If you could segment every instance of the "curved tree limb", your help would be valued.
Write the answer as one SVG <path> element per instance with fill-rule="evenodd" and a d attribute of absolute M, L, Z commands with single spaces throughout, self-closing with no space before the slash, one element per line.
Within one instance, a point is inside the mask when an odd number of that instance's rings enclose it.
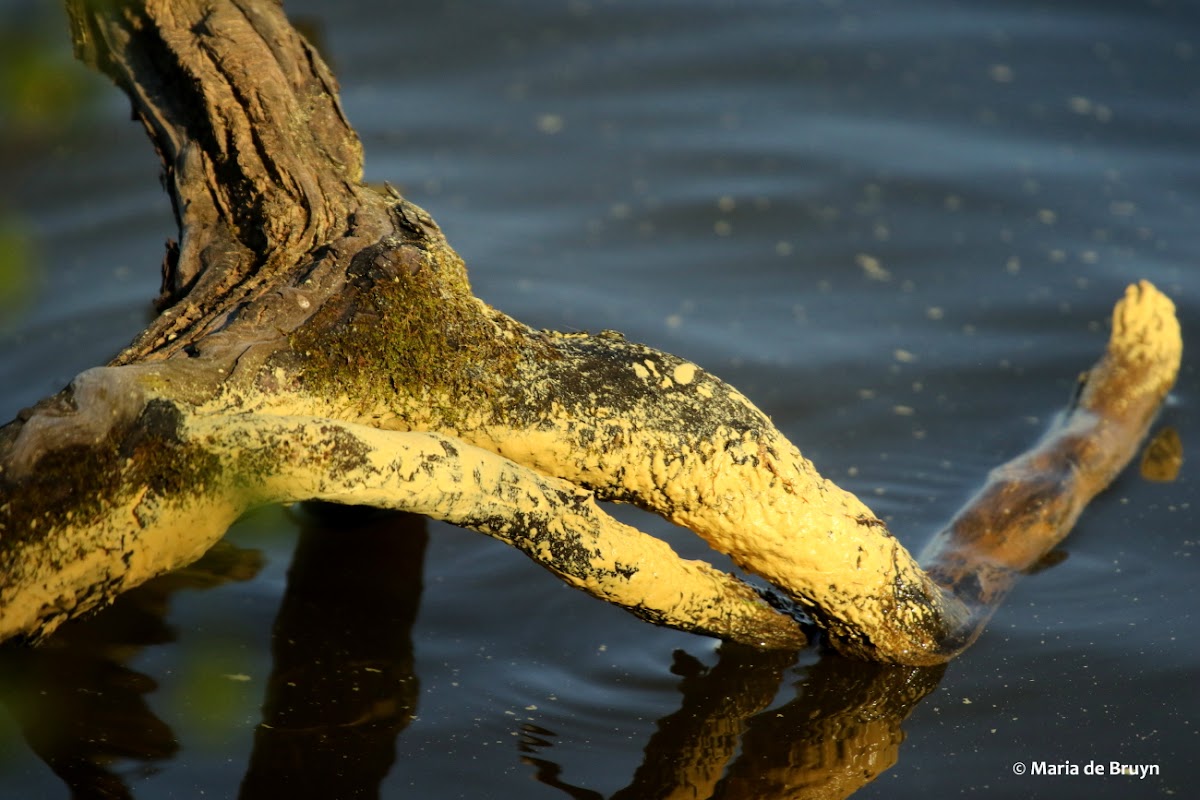
<path fill-rule="evenodd" d="M 1035 447 L 993 471 L 986 485 L 927 546 L 920 559 L 933 579 L 967 606 L 970 612 L 960 649 L 974 640 L 1018 577 L 1038 564 L 1069 532 L 1088 502 L 1110 484 L 1136 453 L 1177 374 L 1182 354 L 1181 332 L 1171 301 L 1146 281 L 1130 286 L 1113 312 L 1111 337 L 1105 354 L 1091 370 L 1081 376 L 1077 397 Z"/>
<path fill-rule="evenodd" d="M 1007 466 L 931 547 L 924 570 L 860 500 L 826 480 L 747 398 L 695 365 L 616 336 L 533 331 L 474 298 L 461 260 L 426 213 L 391 191 L 379 194 L 361 183 L 361 149 L 338 104 L 333 78 L 275 6 L 245 1 L 92 3 L 71 4 L 78 52 L 124 87 L 160 154 L 182 236 L 164 264 L 163 313 L 129 349 L 0 430 L 0 636 L 38 636 L 137 583 L 196 558 L 242 511 L 256 503 L 322 499 L 416 510 L 500 537 L 572 583 L 657 622 L 770 647 L 794 647 L 804 640 L 791 616 L 773 611 L 740 581 L 693 562 L 601 514 L 591 497 L 635 503 L 691 529 L 806 608 L 841 651 L 914 665 L 945 661 L 971 642 L 1012 580 L 1064 536 L 1086 502 L 1128 461 L 1175 378 L 1182 348 L 1171 302 L 1147 283 L 1134 287 L 1118 307 L 1110 346 L 1065 422 L 1035 450 Z"/>

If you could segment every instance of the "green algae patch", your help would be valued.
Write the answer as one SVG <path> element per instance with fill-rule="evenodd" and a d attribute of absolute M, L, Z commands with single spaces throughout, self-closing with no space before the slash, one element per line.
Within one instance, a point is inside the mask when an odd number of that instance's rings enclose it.
<path fill-rule="evenodd" d="M 497 326 L 485 305 L 471 294 L 460 258 L 447 246 L 438 242 L 428 249 L 411 244 L 386 242 L 359 253 L 348 274 L 348 285 L 289 338 L 292 351 L 300 360 L 300 370 L 305 390 L 317 396 L 348 398 L 355 411 L 363 415 L 412 408 L 414 399 L 441 425 L 452 426 L 491 397 L 514 373 L 520 345 Z"/>
<path fill-rule="evenodd" d="M 6 549 L 23 540 L 32 541 L 42 538 L 47 531 L 70 527 L 83 529 L 111 513 L 112 507 L 140 493 L 166 498 L 218 491 L 222 471 L 218 457 L 180 438 L 181 412 L 166 400 L 151 400 L 132 426 L 112 429 L 103 441 L 50 448 L 40 455 L 32 472 L 25 476 L 0 475 L 0 488 L 8 498 L 0 512 L 0 528 Z"/>

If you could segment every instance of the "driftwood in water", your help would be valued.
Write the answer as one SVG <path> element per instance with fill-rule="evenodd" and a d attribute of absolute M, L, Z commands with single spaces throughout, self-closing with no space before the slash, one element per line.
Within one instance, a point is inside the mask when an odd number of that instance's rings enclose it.
<path fill-rule="evenodd" d="M 995 473 L 987 488 L 930 547 L 922 568 L 860 500 L 826 480 L 748 399 L 697 365 L 610 334 L 563 334 L 533 330 L 474 298 L 462 263 L 429 215 L 392 191 L 378 192 L 362 183 L 360 143 L 339 106 L 334 78 L 276 5 L 243 0 L 70 4 L 77 53 L 125 90 L 161 157 L 181 236 L 166 254 L 160 315 L 126 351 L 0 428 L 0 637 L 39 637 L 130 587 L 196 559 L 250 506 L 314 499 L 405 509 L 453 522 L 509 542 L 571 584 L 657 623 L 770 648 L 795 648 L 806 641 L 798 624 L 737 578 L 674 554 L 665 544 L 611 519 L 596 499 L 636 503 L 692 530 L 808 611 L 840 651 L 880 660 L 922 665 L 947 660 L 973 640 L 1010 583 L 1064 537 L 1082 507 L 1129 460 L 1176 376 L 1182 346 L 1171 302 L 1147 283 L 1132 286 L 1117 308 L 1110 346 L 1062 423 L 1035 449 Z"/>

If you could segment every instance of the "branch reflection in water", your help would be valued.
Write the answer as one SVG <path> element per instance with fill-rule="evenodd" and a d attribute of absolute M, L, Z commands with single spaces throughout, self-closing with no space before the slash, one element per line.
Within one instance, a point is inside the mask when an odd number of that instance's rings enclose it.
<path fill-rule="evenodd" d="M 644 749 L 643 761 L 628 786 L 612 795 L 613 800 L 688 798 L 713 798 L 759 800 L 830 800 L 848 797 L 897 763 L 903 733 L 900 726 L 920 701 L 937 687 L 946 667 L 900 667 L 847 659 L 830 653 L 800 671 L 793 699 L 779 707 L 769 708 L 799 654 L 761 651 L 726 642 L 719 649 L 717 663 L 709 669 L 679 650 L 672 671 L 683 676 L 679 687 L 683 697 L 680 710 L 658 721 L 657 730 Z M 602 794 L 560 781 L 558 765 L 546 758 L 527 755 L 524 762 L 537 768 L 537 779 L 578 800 L 601 798 Z M 531 755 L 552 745 L 553 731 L 527 725 L 521 749 Z"/>
<path fill-rule="evenodd" d="M 373 511 L 325 513 L 311 509 L 299 517 L 302 529 L 273 633 L 273 663 L 246 773 L 240 787 L 240 798 L 376 796 L 395 759 L 397 739 L 415 714 L 418 691 L 411 632 L 419 606 L 426 535 L 423 517 Z M 711 668 L 678 650 L 671 671 L 680 676 L 681 707 L 661 720 L 644 749 L 642 764 L 615 798 L 845 798 L 897 763 L 904 719 L 937 685 L 945 668 L 894 667 L 850 660 L 828 653 L 763 652 L 725 642 Z M 176 735 L 145 703 L 156 682 L 126 665 L 141 649 L 175 639 L 164 619 L 172 592 L 251 578 L 261 567 L 261 554 L 221 544 L 191 568 L 149 582 L 94 618 L 66 627 L 39 648 L 4 653 L 3 697 L 30 745 L 78 796 L 133 797 L 127 784 L 106 767 L 120 758 L 152 763 L 178 756 Z M 536 779 L 574 798 L 600 798 L 601 793 L 560 780 L 561 766 L 552 759 L 555 732 L 534 722 L 524 725 L 515 757 L 534 769 Z M 789 700 L 779 698 L 784 681 L 796 678 Z"/>
<path fill-rule="evenodd" d="M 129 662 L 146 650 L 176 641 L 175 633 L 166 621 L 171 596 L 184 589 L 204 590 L 235 581 L 246 581 L 256 576 L 264 564 L 262 553 L 221 541 L 190 567 L 164 575 L 118 597 L 113 605 L 93 617 L 67 625 L 35 649 L 8 642 L 0 652 L 0 700 L 16 722 L 29 747 L 66 783 L 74 797 L 133 798 L 134 794 L 112 767 L 121 760 L 143 762 L 142 770 L 154 772 L 153 764 L 176 756 L 180 747 L 173 730 L 149 707 L 146 697 L 158 688 L 155 680 L 129 666 Z"/>
<path fill-rule="evenodd" d="M 396 738 L 415 714 L 418 691 L 411 632 L 419 608 L 427 533 L 424 517 L 366 509 L 349 509 L 310 504 L 273 632 L 273 667 L 248 769 L 240 794 L 240 798 L 373 797 L 394 763 Z"/>

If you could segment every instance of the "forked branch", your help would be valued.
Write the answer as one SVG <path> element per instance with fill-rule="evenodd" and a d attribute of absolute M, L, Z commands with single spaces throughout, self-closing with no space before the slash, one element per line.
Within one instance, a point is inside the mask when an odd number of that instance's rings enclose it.
<path fill-rule="evenodd" d="M 860 500 L 826 480 L 746 397 L 696 365 L 611 334 L 562 334 L 532 330 L 473 297 L 464 266 L 429 215 L 390 190 L 380 194 L 361 183 L 361 148 L 340 110 L 332 77 L 315 52 L 288 25 L 279 6 L 246 0 L 81 2 L 71 4 L 78 51 L 125 89 L 161 156 L 180 227 L 180 246 L 168 250 L 160 318 L 125 352 L 0 429 L 0 637 L 37 637 L 138 583 L 197 558 L 242 511 L 256 504 L 318 499 L 418 511 L 502 538 L 573 585 L 657 623 L 773 648 L 796 648 L 804 642 L 800 627 L 737 578 L 680 558 L 664 544 L 614 521 L 597 508 L 595 499 L 635 503 L 689 528 L 806 609 L 840 650 L 868 658 L 916 665 L 945 661 L 972 641 L 1013 579 L 1064 537 L 1083 506 L 1129 460 L 1175 378 L 1180 358 L 1179 328 L 1170 301 L 1146 282 L 1131 288 L 1115 313 L 1112 342 L 1064 421 L 1034 450 L 1005 467 L 928 551 L 924 570 Z"/>

